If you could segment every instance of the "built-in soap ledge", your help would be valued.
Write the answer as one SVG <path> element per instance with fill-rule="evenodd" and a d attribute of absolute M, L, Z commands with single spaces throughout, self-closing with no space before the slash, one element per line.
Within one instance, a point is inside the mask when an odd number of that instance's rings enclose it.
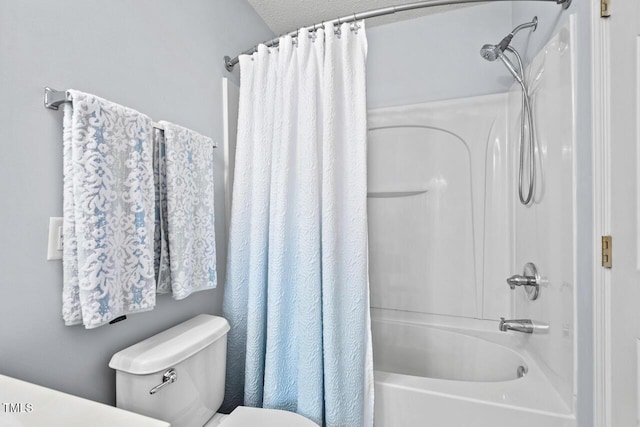
<path fill-rule="evenodd" d="M 371 191 L 367 193 L 367 197 L 372 198 L 390 198 L 405 197 L 417 195 L 426 193 L 429 191 L 426 189 L 421 189 L 419 190 L 397 190 L 375 191 Z"/>
<path fill-rule="evenodd" d="M 0 426 L 43 427 L 83 427 L 87 426 L 98 427 L 129 426 L 144 427 L 170 427 L 169 423 L 75 396 L 6 376 L 0 374 Z"/>

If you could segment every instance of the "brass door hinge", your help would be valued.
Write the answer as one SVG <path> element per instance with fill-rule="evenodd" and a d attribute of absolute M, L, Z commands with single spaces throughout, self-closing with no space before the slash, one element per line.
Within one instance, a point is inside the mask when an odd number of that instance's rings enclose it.
<path fill-rule="evenodd" d="M 612 236 L 602 236 L 602 266 L 606 268 L 612 268 Z"/>
<path fill-rule="evenodd" d="M 611 0 L 600 0 L 601 6 L 601 17 L 606 18 L 610 17 L 611 15 Z"/>

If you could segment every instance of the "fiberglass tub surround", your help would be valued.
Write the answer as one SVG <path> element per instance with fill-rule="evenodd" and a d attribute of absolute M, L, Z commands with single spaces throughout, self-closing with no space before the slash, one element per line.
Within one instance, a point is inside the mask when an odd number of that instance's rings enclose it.
<path fill-rule="evenodd" d="M 515 342 L 496 343 L 489 340 L 457 331 L 426 324 L 406 323 L 376 318 L 373 330 L 375 347 L 374 362 L 377 370 L 406 375 L 445 380 L 473 382 L 496 382 L 516 380 L 528 372 L 528 367 L 522 355 L 507 345 L 514 346 Z"/>
<path fill-rule="evenodd" d="M 372 327 L 376 370 L 376 426 L 405 426 L 420 425 L 427 420 L 435 425 L 447 427 L 469 426 L 570 427 L 575 423 L 570 410 L 559 397 L 554 387 L 533 355 L 526 350 L 526 338 L 521 335 L 505 334 L 471 319 L 458 318 L 452 321 L 437 316 L 377 309 L 373 309 Z M 527 374 L 520 377 L 522 367 Z M 402 355 L 398 361 L 393 353 Z"/>
<path fill-rule="evenodd" d="M 507 93 L 375 109 L 369 113 L 369 226 L 372 322 L 376 376 L 376 426 L 416 425 L 428 419 L 440 426 L 481 425 L 574 426 L 573 329 L 573 143 L 573 91 L 572 26 L 568 25 L 557 32 L 526 69 L 536 136 L 536 182 L 532 205 L 524 207 L 518 200 L 517 178 L 522 97 L 517 84 Z M 526 262 L 534 262 L 542 276 L 539 299 L 529 300 L 522 286 L 511 290 L 504 279 L 521 272 Z M 529 319 L 550 327 L 543 333 L 499 332 L 498 318 Z"/>
<path fill-rule="evenodd" d="M 573 117 L 575 109 L 573 104 L 575 83 L 574 78 L 575 73 L 573 52 L 574 26 L 570 20 L 571 25 L 561 28 L 536 56 L 528 68 L 528 79 L 534 105 L 538 159 L 535 201 L 528 209 L 518 204 L 515 208 L 515 258 L 514 273 L 520 273 L 527 262 L 534 261 L 543 278 L 538 301 L 530 302 L 524 292 L 514 292 L 513 310 L 517 317 L 542 320 L 550 325 L 548 334 L 531 336 L 528 349 L 541 362 L 541 366 L 567 406 L 574 407 L 574 361 L 575 329 L 574 320 L 575 276 L 574 245 L 573 232 L 574 228 L 575 132 Z M 518 94 L 511 92 L 509 114 L 517 114 L 519 110 L 512 105 L 520 102 Z M 519 131 L 514 126 L 510 126 L 511 135 Z M 508 123 L 514 123 L 515 118 L 510 118 Z"/>

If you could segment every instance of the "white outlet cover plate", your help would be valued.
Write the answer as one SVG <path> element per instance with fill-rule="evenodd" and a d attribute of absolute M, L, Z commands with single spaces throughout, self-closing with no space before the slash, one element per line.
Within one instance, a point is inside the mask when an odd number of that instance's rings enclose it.
<path fill-rule="evenodd" d="M 47 260 L 57 260 L 62 259 L 62 253 L 63 255 L 62 246 L 62 233 L 63 217 L 50 217 L 49 222 L 48 245 L 47 256 Z"/>

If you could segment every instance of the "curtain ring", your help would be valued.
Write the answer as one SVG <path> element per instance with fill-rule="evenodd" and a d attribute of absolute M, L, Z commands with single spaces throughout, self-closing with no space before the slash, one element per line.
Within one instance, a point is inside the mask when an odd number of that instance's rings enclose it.
<path fill-rule="evenodd" d="M 269 54 L 273 53 L 271 52 L 272 50 L 274 45 L 273 44 L 271 45 L 264 45 L 267 46 L 267 53 Z M 279 38 L 281 36 L 278 36 L 278 40 Z"/>
<path fill-rule="evenodd" d="M 312 31 L 309 33 L 309 37 L 313 43 L 314 42 L 315 42 L 317 36 L 316 31 L 317 23 L 314 23 L 312 27 Z"/>
<path fill-rule="evenodd" d="M 351 29 L 357 36 L 358 32 L 359 28 L 360 28 L 357 22 L 357 18 L 356 13 L 353 13 L 353 20 L 354 18 L 351 28 Z"/>
<path fill-rule="evenodd" d="M 337 19 L 337 26 L 334 31 L 334 34 L 340 38 L 341 34 L 341 19 L 339 16 Z"/>
<path fill-rule="evenodd" d="M 272 45 L 271 48 L 272 49 L 276 51 L 279 51 L 280 41 L 286 34 L 280 34 L 278 37 L 277 42 Z M 271 51 L 270 52 L 271 54 Z"/>

